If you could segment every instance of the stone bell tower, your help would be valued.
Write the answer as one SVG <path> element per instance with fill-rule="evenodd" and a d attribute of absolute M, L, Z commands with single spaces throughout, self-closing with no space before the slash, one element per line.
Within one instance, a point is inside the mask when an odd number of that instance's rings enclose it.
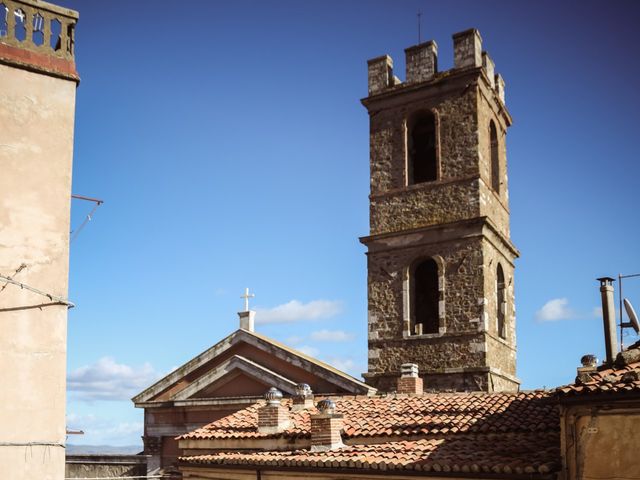
<path fill-rule="evenodd" d="M 382 390 L 393 391 L 403 363 L 417 363 L 426 390 L 517 391 L 514 291 L 514 261 L 519 253 L 510 241 L 505 134 L 512 121 L 505 106 L 503 81 L 487 53 L 482 51 L 482 40 L 477 30 L 471 29 L 454 35 L 454 68 L 440 73 L 437 68 L 437 46 L 432 40 L 406 49 L 406 79 L 402 83 L 393 73 L 392 59 L 386 55 L 368 61 L 368 97 L 362 100 L 370 116 L 370 235 L 361 239 L 368 252 L 368 332 L 369 356 L 367 382 Z"/>

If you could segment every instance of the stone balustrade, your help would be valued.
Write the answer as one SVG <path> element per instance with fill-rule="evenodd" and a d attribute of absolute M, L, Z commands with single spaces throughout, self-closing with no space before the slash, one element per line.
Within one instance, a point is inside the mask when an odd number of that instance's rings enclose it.
<path fill-rule="evenodd" d="M 39 0 L 0 0 L 0 43 L 37 53 L 74 62 L 74 38 L 75 28 L 78 18 L 77 12 Z"/>

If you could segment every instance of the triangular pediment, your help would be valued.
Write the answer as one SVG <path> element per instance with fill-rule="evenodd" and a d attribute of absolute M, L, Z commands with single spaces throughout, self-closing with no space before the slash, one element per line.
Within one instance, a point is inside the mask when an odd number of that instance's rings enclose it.
<path fill-rule="evenodd" d="M 272 371 L 265 367 L 240 356 L 235 355 L 208 372 L 175 396 L 173 400 L 184 400 L 195 397 L 202 398 L 207 394 L 212 397 L 246 396 L 245 390 L 250 390 L 259 387 L 261 388 L 252 394 L 259 397 L 269 388 L 273 386 L 286 393 L 293 394 L 297 383 Z"/>
<path fill-rule="evenodd" d="M 260 397 L 270 386 L 259 379 L 240 371 L 234 371 L 227 374 L 221 379 L 206 387 L 202 390 L 194 394 L 191 398 L 194 399 L 220 398 L 229 398 L 234 396 L 247 397 Z"/>
<path fill-rule="evenodd" d="M 132 399 L 136 405 L 141 406 L 150 402 L 184 401 L 188 399 L 197 398 L 233 397 L 246 396 L 244 392 L 257 391 L 261 383 L 263 387 L 260 397 L 268 387 L 275 387 L 287 394 L 292 394 L 297 383 L 308 383 L 318 393 L 368 394 L 376 391 L 372 387 L 324 363 L 257 333 L 240 329 L 163 378 Z M 233 378 L 237 379 L 236 383 L 231 382 Z"/>

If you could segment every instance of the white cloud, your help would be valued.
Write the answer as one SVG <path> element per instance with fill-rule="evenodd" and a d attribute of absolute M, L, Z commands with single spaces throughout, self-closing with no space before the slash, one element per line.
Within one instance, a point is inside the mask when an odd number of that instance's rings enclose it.
<path fill-rule="evenodd" d="M 303 303 L 297 300 L 292 300 L 287 303 L 268 309 L 263 309 L 257 308 L 256 322 L 261 324 L 276 323 L 290 323 L 300 321 L 315 320 L 329 318 L 337 315 L 342 312 L 342 302 L 338 301 L 322 300 L 315 300 L 307 303 Z"/>
<path fill-rule="evenodd" d="M 67 414 L 67 428 L 74 430 L 82 430 L 85 434 L 77 436 L 73 435 L 68 438 L 68 442 L 74 444 L 97 445 L 136 445 L 141 444 L 141 438 L 144 426 L 142 421 L 117 421 L 111 418 L 99 417 L 93 414 L 87 415 L 80 415 L 73 413 Z"/>
<path fill-rule="evenodd" d="M 160 377 L 149 363 L 136 367 L 117 363 L 112 357 L 104 357 L 90 365 L 83 366 L 69 373 L 67 377 L 67 389 L 75 398 L 86 401 L 105 400 L 127 400 L 149 386 Z"/>
<path fill-rule="evenodd" d="M 362 372 L 367 371 L 366 367 L 361 365 L 349 357 L 328 357 L 323 360 L 324 362 L 360 380 Z"/>
<path fill-rule="evenodd" d="M 315 357 L 319 354 L 319 350 L 316 348 L 311 346 L 305 345 L 296 348 L 298 351 L 311 357 Z"/>
<path fill-rule="evenodd" d="M 290 335 L 284 342 L 290 345 L 296 345 L 301 343 L 304 341 L 304 337 L 303 337 L 296 335 Z"/>
<path fill-rule="evenodd" d="M 542 321 L 577 320 L 579 319 L 586 320 L 597 318 L 602 318 L 602 307 L 595 307 L 589 312 L 582 309 L 576 310 L 569 305 L 569 300 L 565 297 L 552 299 L 547 302 L 536 312 L 535 317 L 538 321 Z"/>
<path fill-rule="evenodd" d="M 354 334 L 339 330 L 328 330 L 324 329 L 324 330 L 315 331 L 310 334 L 310 339 L 315 341 L 336 342 L 346 342 L 351 340 L 354 338 Z"/>
<path fill-rule="evenodd" d="M 543 305 L 543 307 L 536 312 L 536 319 L 540 321 L 552 321 L 572 319 L 577 318 L 577 316 L 573 309 L 569 307 L 569 303 L 567 298 L 557 298 L 549 301 Z"/>

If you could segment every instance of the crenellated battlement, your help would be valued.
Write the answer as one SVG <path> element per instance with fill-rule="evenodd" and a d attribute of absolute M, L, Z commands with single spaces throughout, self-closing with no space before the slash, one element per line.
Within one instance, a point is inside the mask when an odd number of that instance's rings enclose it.
<path fill-rule="evenodd" d="M 504 82 L 501 76 L 495 73 L 495 66 L 493 61 L 486 52 L 482 50 L 482 39 L 479 32 L 472 28 L 452 35 L 454 47 L 454 67 L 448 71 L 438 72 L 438 51 L 436 42 L 432 40 L 405 49 L 406 63 L 406 79 L 404 83 L 394 75 L 392 58 L 388 55 L 377 57 L 368 61 L 368 90 L 369 96 L 376 95 L 390 90 L 432 81 L 469 69 L 482 68 L 489 82 L 490 86 L 504 104 Z"/>
<path fill-rule="evenodd" d="M 0 61 L 28 68 L 34 68 L 44 72 L 67 77 L 77 78 L 74 65 L 75 29 L 79 16 L 77 12 L 39 0 L 0 0 Z"/>

